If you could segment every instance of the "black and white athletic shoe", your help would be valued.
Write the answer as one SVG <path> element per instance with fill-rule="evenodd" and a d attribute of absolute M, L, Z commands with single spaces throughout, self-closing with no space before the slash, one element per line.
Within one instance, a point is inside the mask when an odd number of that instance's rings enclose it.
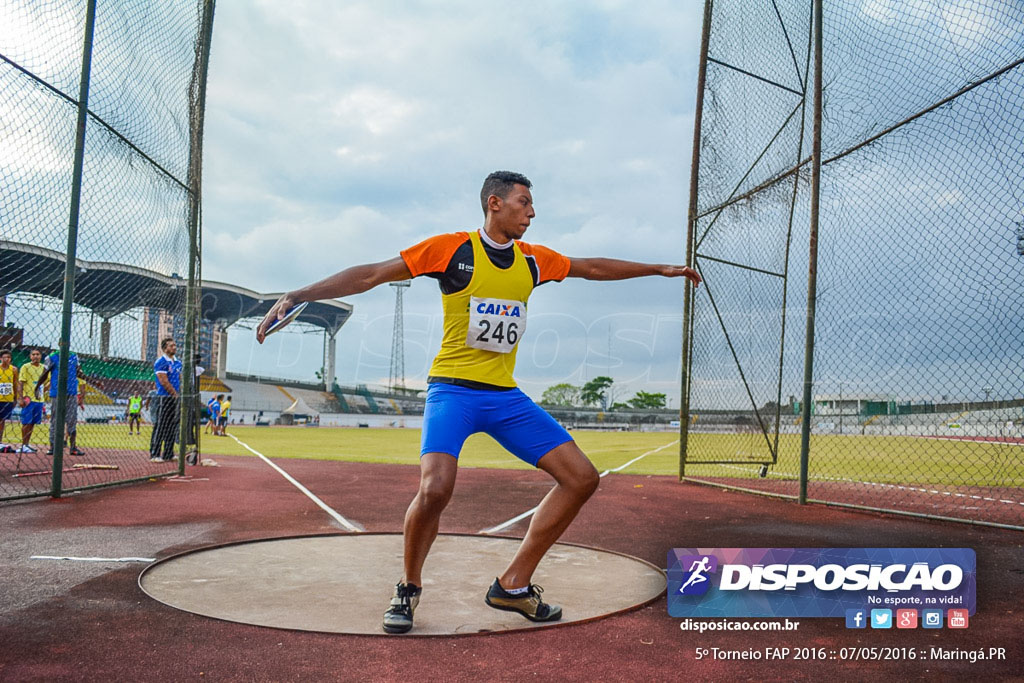
<path fill-rule="evenodd" d="M 523 594 L 513 595 L 504 590 L 496 577 L 487 593 L 485 599 L 486 604 L 496 609 L 520 613 L 530 621 L 541 622 L 558 621 L 562 615 L 561 607 L 543 602 L 540 596 L 543 591 L 541 587 L 535 584 L 530 584 L 527 591 Z"/>
<path fill-rule="evenodd" d="M 382 627 L 385 632 L 394 634 L 408 632 L 413 627 L 413 616 L 423 588 L 399 582 L 396 586 L 389 608 L 384 614 Z"/>

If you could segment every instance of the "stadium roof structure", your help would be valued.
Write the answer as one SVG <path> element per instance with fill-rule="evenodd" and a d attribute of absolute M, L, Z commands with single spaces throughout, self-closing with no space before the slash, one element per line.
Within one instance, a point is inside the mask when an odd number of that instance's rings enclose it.
<path fill-rule="evenodd" d="M 76 273 L 74 303 L 87 307 L 102 317 L 109 318 L 137 307 L 144 306 L 173 310 L 180 306 L 185 295 L 187 281 L 179 276 L 166 276 L 154 271 L 131 265 L 76 259 Z M 63 296 L 64 275 L 66 258 L 62 252 L 36 246 L 0 240 L 0 296 L 21 292 L 27 292 L 59 298 Z M 278 293 L 262 293 L 225 283 L 202 281 L 201 318 L 228 326 L 243 318 L 264 316 L 282 294 Z M 353 306 L 335 299 L 310 303 L 302 315 L 302 322 L 322 328 L 332 337 L 351 316 Z"/>

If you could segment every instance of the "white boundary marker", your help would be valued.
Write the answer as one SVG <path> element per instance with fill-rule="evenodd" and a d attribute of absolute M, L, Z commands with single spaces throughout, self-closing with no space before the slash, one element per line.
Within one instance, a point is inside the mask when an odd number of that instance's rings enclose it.
<path fill-rule="evenodd" d="M 155 558 L 133 557 L 112 558 L 90 557 L 54 556 L 31 556 L 30 559 L 41 560 L 57 560 L 72 561 L 95 562 L 134 562 L 151 563 L 156 561 Z"/>
<path fill-rule="evenodd" d="M 296 487 L 337 522 L 346 529 L 354 533 L 359 533 L 365 531 L 351 522 L 327 505 L 320 499 L 285 471 L 262 454 L 240 440 L 229 432 L 228 436 L 245 448 L 260 458 Z"/>
<path fill-rule="evenodd" d="M 852 483 L 876 487 L 918 492 L 923 493 L 978 500 L 1008 504 L 1016 504 L 1024 506 L 1024 502 L 1004 499 L 997 499 L 976 495 L 920 488 L 909 486 L 877 482 L 862 481 L 849 478 L 824 476 L 810 478 L 810 481 L 828 481 Z M 799 474 L 773 471 L 768 473 L 772 476 L 790 478 L 798 478 Z M 722 467 L 749 472 L 756 472 L 759 470 L 741 466 L 723 464 Z"/>
<path fill-rule="evenodd" d="M 493 534 L 503 530 L 534 514 L 540 505 L 538 505 L 496 526 L 481 530 L 477 533 L 486 534 Z M 647 456 L 679 443 L 677 439 L 669 443 L 646 452 L 618 467 L 606 470 L 598 476 L 602 478 L 611 473 L 619 472 L 624 469 Z"/>

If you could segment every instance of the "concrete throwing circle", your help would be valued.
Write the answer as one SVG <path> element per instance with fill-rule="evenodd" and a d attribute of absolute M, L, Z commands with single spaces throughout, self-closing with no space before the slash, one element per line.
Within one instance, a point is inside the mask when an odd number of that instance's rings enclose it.
<path fill-rule="evenodd" d="M 401 534 L 353 534 L 267 539 L 203 549 L 177 555 L 149 566 L 139 578 L 140 587 L 151 597 L 174 608 L 228 621 L 293 630 L 382 635 L 381 622 L 396 583 L 402 575 L 403 540 Z M 494 577 L 503 570 L 519 545 L 518 539 L 463 535 L 439 535 L 424 566 L 424 592 L 415 615 L 415 627 L 409 635 L 449 635 L 479 633 L 541 627 L 518 615 L 489 608 L 483 598 Z M 665 574 L 652 564 L 626 555 L 573 545 L 555 544 L 542 561 L 533 580 L 545 588 L 544 600 L 564 607 L 561 623 L 586 621 L 638 607 L 659 597 L 666 589 Z"/>

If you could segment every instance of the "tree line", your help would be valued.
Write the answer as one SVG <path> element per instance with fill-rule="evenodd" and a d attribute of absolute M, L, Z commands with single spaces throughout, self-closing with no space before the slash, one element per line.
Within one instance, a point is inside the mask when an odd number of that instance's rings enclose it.
<path fill-rule="evenodd" d="M 666 407 L 666 393 L 660 393 L 639 391 L 626 402 L 612 402 L 609 398 L 613 396 L 612 387 L 615 380 L 606 376 L 598 376 L 580 386 L 567 383 L 560 383 L 549 387 L 544 391 L 540 402 L 545 405 L 563 407 L 599 407 L 608 411 L 635 409 L 662 409 Z"/>

